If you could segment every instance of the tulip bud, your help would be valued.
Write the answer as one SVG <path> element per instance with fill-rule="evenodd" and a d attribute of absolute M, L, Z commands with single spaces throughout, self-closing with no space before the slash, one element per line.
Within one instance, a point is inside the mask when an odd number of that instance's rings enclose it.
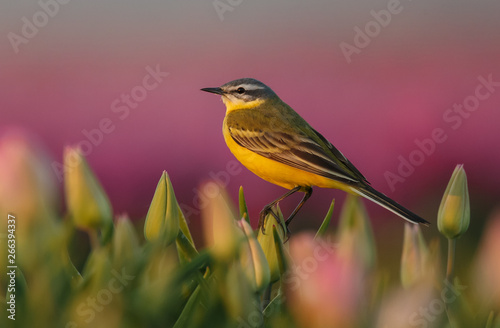
<path fill-rule="evenodd" d="M 245 273 L 255 291 L 261 291 L 269 285 L 270 281 L 270 271 L 269 266 L 263 251 L 255 236 L 251 227 L 245 219 L 240 219 L 237 223 L 244 233 L 246 241 L 241 249 L 240 262 Z"/>
<path fill-rule="evenodd" d="M 277 282 L 280 278 L 280 267 L 279 265 L 280 261 L 284 262 L 284 259 L 278 259 L 279 254 L 278 254 L 275 243 L 276 242 L 283 244 L 286 228 L 284 221 L 283 215 L 278 205 L 271 210 L 278 216 L 280 220 L 279 225 L 278 223 L 273 215 L 269 214 L 266 216 L 264 224 L 265 234 L 263 234 L 261 229 L 259 229 L 257 239 L 263 251 L 269 265 L 271 277 L 271 282 Z M 275 240 L 275 234 L 273 234 L 273 226 L 275 226 L 278 225 L 277 229 L 279 237 L 278 241 Z M 287 251 L 288 245 L 284 245 L 284 249 Z"/>
<path fill-rule="evenodd" d="M 419 282 L 427 276 L 426 269 L 429 255 L 428 254 L 428 250 L 423 237 L 419 226 L 417 225 L 406 223 L 405 225 L 403 249 L 400 273 L 403 287 L 407 288 L 412 286 Z"/>
<path fill-rule="evenodd" d="M 0 216 L 2 220 L 0 227 L 0 264 L 4 269 L 7 259 L 7 234 L 8 225 L 15 225 L 16 253 L 16 260 L 29 276 L 30 269 L 37 269 L 37 262 L 48 247 L 44 241 L 59 239 L 61 232 L 59 221 L 60 195 L 55 173 L 51 168 L 51 159 L 36 138 L 22 129 L 16 128 L 7 128 L 0 131 Z M 61 249 L 59 242 L 51 242 L 50 245 L 56 245 Z"/>
<path fill-rule="evenodd" d="M 365 269 L 370 269 L 374 267 L 376 259 L 376 249 L 371 225 L 365 208 L 359 197 L 348 195 L 345 201 L 340 215 L 339 228 L 337 236 L 339 257 L 340 255 L 349 259 L 356 259 L 362 263 Z"/>
<path fill-rule="evenodd" d="M 208 199 L 205 207 L 202 212 L 203 227 L 205 238 L 209 247 L 211 247 L 211 251 L 216 258 L 224 262 L 233 258 L 237 253 L 240 241 L 242 240 L 243 234 L 236 226 L 236 221 L 233 212 L 231 202 L 223 189 L 214 182 L 208 182 L 201 187 L 201 194 L 207 195 Z"/>
<path fill-rule="evenodd" d="M 493 308 L 500 309 L 500 286 L 499 282 L 500 270 L 500 261 L 497 260 L 500 258 L 500 211 L 498 208 L 490 217 L 487 221 L 483 236 L 474 265 L 474 277 L 473 282 L 481 297 L 486 303 L 484 306 L 485 309 Z"/>
<path fill-rule="evenodd" d="M 105 286 L 109 281 L 112 277 L 111 273 L 112 271 L 112 264 L 110 260 L 110 249 L 106 247 L 102 247 L 100 248 L 96 248 L 92 250 L 82 271 L 82 276 L 85 282 L 84 285 L 91 290 L 96 291 Z"/>
<path fill-rule="evenodd" d="M 283 279 L 285 283 L 287 302 L 291 313 L 300 327 L 340 327 L 344 328 L 360 326 L 360 313 L 364 310 L 366 280 L 358 261 L 340 256 L 331 245 L 326 244 L 324 240 L 316 239 L 310 234 L 293 235 L 290 241 L 291 264 L 288 272 Z"/>
<path fill-rule="evenodd" d="M 257 294 L 252 290 L 251 285 L 241 276 L 244 276 L 244 270 L 238 262 L 233 262 L 224 267 L 224 272 L 215 272 L 217 278 L 220 282 L 218 285 L 222 303 L 224 304 L 226 311 L 231 319 L 241 321 L 249 320 L 246 318 L 251 318 L 257 322 L 263 322 L 262 314 L 259 308 L 259 303 L 257 299 Z"/>
<path fill-rule="evenodd" d="M 379 313 L 375 322 L 370 323 L 370 327 L 383 328 L 390 328 L 394 327 L 401 328 L 424 327 L 432 328 L 443 327 L 453 327 L 450 325 L 443 325 L 442 321 L 436 320 L 438 316 L 434 314 L 430 314 L 432 310 L 432 305 L 438 301 L 442 302 L 441 297 L 435 290 L 433 284 L 426 280 L 425 282 L 417 284 L 407 289 L 402 288 L 391 292 L 388 292 L 378 306 L 380 307 Z"/>
<path fill-rule="evenodd" d="M 21 129 L 10 128 L 0 133 L 0 214 L 2 218 L 7 218 L 8 213 L 14 215 L 17 219 L 16 227 L 18 238 L 24 239 L 19 243 L 22 245 L 28 242 L 28 233 L 40 233 L 39 227 L 43 227 L 53 224 L 58 215 L 60 195 L 54 173 L 50 166 L 50 158 L 44 150 L 42 145 L 38 144 L 37 140 Z M 0 233 L 4 232 L 6 225 L 0 225 Z"/>
<path fill-rule="evenodd" d="M 66 201 L 68 213 L 76 226 L 83 230 L 94 231 L 99 228 L 108 231 L 113 224 L 113 215 L 110 202 L 103 188 L 86 161 L 79 148 L 66 147 L 64 154 L 64 164 L 65 168 L 64 175 Z"/>
<path fill-rule="evenodd" d="M 180 219 L 179 207 L 174 192 L 173 187 L 166 171 L 163 171 L 162 175 L 158 183 L 145 220 L 144 233 L 147 240 L 152 241 L 160 239 L 168 245 L 172 243 L 177 237 L 179 230 L 179 217 Z"/>
<path fill-rule="evenodd" d="M 116 227 L 114 233 L 112 246 L 112 259 L 114 267 L 121 267 L 125 265 L 125 264 L 132 265 L 135 260 L 139 254 L 140 250 L 139 242 L 136 233 L 135 229 L 129 218 L 125 214 L 117 219 Z"/>
<path fill-rule="evenodd" d="M 181 297 L 179 292 L 180 284 L 172 284 L 176 277 L 176 271 L 180 269 L 177 251 L 175 247 L 164 247 L 164 244 L 154 242 L 149 244 L 144 253 L 143 263 L 138 278 L 138 285 L 136 291 L 135 303 L 139 311 L 144 315 L 149 317 L 153 317 L 166 309 L 165 304 L 175 304 L 170 300 L 173 298 L 178 301 Z"/>
<path fill-rule="evenodd" d="M 457 165 L 448 184 L 441 202 L 438 213 L 438 229 L 447 239 L 455 239 L 462 235 L 468 228 L 470 220 L 470 212 L 469 197 L 467 183 L 467 177 L 462 165 Z"/>

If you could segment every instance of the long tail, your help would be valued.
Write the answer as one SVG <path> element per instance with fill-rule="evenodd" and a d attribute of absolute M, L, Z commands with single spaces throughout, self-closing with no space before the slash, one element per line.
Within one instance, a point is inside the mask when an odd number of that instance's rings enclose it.
<path fill-rule="evenodd" d="M 379 192 L 370 186 L 363 186 L 361 187 L 353 187 L 352 191 L 368 199 L 381 206 L 394 213 L 413 224 L 417 224 L 419 223 L 429 227 L 430 223 L 407 209 L 385 195 Z"/>

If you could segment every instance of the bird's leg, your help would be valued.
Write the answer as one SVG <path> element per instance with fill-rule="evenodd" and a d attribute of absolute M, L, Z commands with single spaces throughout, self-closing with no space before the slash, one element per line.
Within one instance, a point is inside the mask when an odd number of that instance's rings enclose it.
<path fill-rule="evenodd" d="M 282 196 L 265 206 L 261 212 L 260 213 L 260 217 L 259 221 L 258 228 L 260 228 L 263 234 L 265 234 L 265 227 L 264 223 L 265 221 L 265 217 L 270 213 L 276 220 L 279 224 L 279 219 L 276 214 L 272 211 L 272 207 L 282 200 L 296 192 L 300 190 L 302 188 L 299 186 L 296 187 L 290 190 Z"/>
<path fill-rule="evenodd" d="M 304 196 L 301 201 L 294 210 L 285 222 L 285 224 L 287 231 L 287 235 L 291 234 L 290 233 L 288 226 L 293 218 L 298 212 L 302 207 L 307 200 L 311 197 L 313 189 L 310 187 L 307 189 L 306 190 Z"/>

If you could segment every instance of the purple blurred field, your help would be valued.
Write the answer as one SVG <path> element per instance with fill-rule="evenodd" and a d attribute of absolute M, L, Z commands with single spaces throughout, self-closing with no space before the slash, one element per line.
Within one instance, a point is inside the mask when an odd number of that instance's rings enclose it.
<path fill-rule="evenodd" d="M 197 209 L 193 200 L 200 182 L 217 176 L 227 181 L 230 194 L 236 199 L 238 186 L 244 186 L 253 223 L 262 206 L 284 192 L 243 169 L 240 174 L 224 174 L 227 164 L 234 160 L 222 139 L 223 104 L 213 96 L 200 92 L 199 88 L 217 86 L 236 78 L 253 77 L 263 81 L 344 153 L 376 188 L 434 222 L 441 196 L 456 163 L 464 163 L 468 176 L 473 210 L 483 212 L 497 206 L 500 193 L 500 153 L 497 148 L 500 141 L 500 53 L 498 12 L 500 3 L 489 1 L 402 1 L 394 14 L 382 24 L 374 18 L 389 7 L 387 1 L 362 1 L 355 4 L 323 1 L 277 1 L 267 4 L 244 1 L 218 16 L 212 2 L 92 1 L 59 4 L 58 11 L 26 42 L 13 47 L 8 34 L 23 35 L 23 16 L 32 21 L 35 14 L 43 10 L 39 3 L 1 3 L 0 28 L 4 36 L 1 43 L 0 84 L 1 127 L 19 126 L 37 134 L 58 163 L 62 161 L 62 150 L 65 145 L 80 144 L 88 149 L 88 159 L 107 191 L 117 213 L 127 212 L 135 219 L 145 215 L 162 170 L 167 170 L 174 185 L 179 203 Z M 325 214 L 331 197 L 344 197 L 340 192 L 315 190 L 315 195 L 301 213 L 303 225 L 308 213 Z M 372 37 L 347 60 L 340 47 L 343 41 L 355 47 L 356 26 L 363 30 L 367 25 Z M 397 222 L 398 218 L 370 205 L 369 210 L 376 217 L 388 217 L 386 222 Z M 413 170 L 406 167 L 405 177 L 398 170 L 402 159 L 414 163 Z M 402 179 L 391 187 L 387 180 L 388 171 Z M 434 134 L 441 141 L 433 146 L 428 140 Z M 293 206 L 294 201 L 284 203 L 285 211 Z M 166 73 L 153 75 L 154 70 Z"/>

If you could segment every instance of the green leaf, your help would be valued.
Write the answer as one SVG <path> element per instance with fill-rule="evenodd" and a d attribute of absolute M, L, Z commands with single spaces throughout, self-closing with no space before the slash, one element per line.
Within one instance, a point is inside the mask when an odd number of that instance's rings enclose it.
<path fill-rule="evenodd" d="M 191 234 L 186 220 L 184 214 L 179 205 L 178 209 L 179 215 L 179 225 L 180 229 L 187 238 L 191 243 L 194 247 L 195 245 L 195 244 Z"/>
<path fill-rule="evenodd" d="M 278 265 L 280 272 L 280 276 L 281 276 L 286 272 L 287 266 L 284 249 L 283 248 L 283 244 L 278 232 L 276 228 L 277 227 L 273 225 L 272 230 L 273 228 L 273 234 L 277 257 Z"/>
<path fill-rule="evenodd" d="M 190 323 L 193 319 L 193 315 L 196 310 L 200 309 L 201 289 L 201 285 L 199 285 L 192 294 L 189 299 L 173 327 L 174 328 L 191 327 Z"/>
<path fill-rule="evenodd" d="M 248 210 L 245 199 L 244 194 L 243 188 L 244 187 L 240 186 L 239 191 L 239 206 L 240 218 L 244 218 L 248 223 L 250 223 L 249 214 L 248 215 Z"/>
<path fill-rule="evenodd" d="M 276 309 L 273 308 L 276 307 L 279 309 L 282 307 L 284 301 L 283 298 L 283 293 L 281 289 L 281 287 L 278 291 L 277 295 L 270 301 L 263 311 L 263 313 L 264 317 L 268 317 L 272 315 L 274 313 L 276 313 Z"/>
<path fill-rule="evenodd" d="M 190 261 L 195 258 L 199 254 L 189 238 L 183 233 L 182 229 L 180 229 L 176 241 L 177 248 L 180 259 L 184 261 Z"/>
<path fill-rule="evenodd" d="M 326 233 L 330 222 L 333 215 L 334 206 L 335 202 L 335 199 L 333 199 L 331 203 L 328 211 L 322 223 L 315 236 L 315 239 L 325 236 Z"/>

